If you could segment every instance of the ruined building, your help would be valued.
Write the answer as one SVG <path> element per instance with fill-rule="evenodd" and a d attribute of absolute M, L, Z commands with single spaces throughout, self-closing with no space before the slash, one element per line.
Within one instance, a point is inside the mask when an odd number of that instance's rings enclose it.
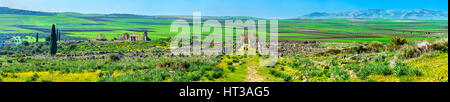
<path fill-rule="evenodd" d="M 147 41 L 152 40 L 148 38 L 147 33 L 148 32 L 144 32 L 144 33 L 143 35 L 137 34 L 129 34 L 127 33 L 123 34 L 122 38 L 119 40 L 126 41 Z"/>
<path fill-rule="evenodd" d="M 103 37 L 104 35 L 103 34 L 99 34 L 96 39 L 88 39 L 88 41 L 106 41 L 108 40 Z"/>
<path fill-rule="evenodd" d="M 117 39 L 115 38 L 110 41 L 115 41 L 119 42 L 126 41 L 149 41 L 152 39 L 148 38 L 147 34 L 148 36 L 147 32 L 143 32 L 145 33 L 143 35 L 137 34 L 129 34 L 127 33 L 120 35 L 119 36 L 120 39 Z M 103 34 L 99 34 L 97 38 L 93 39 L 88 39 L 88 41 L 108 41 L 107 39 L 102 36 L 104 36 Z"/>

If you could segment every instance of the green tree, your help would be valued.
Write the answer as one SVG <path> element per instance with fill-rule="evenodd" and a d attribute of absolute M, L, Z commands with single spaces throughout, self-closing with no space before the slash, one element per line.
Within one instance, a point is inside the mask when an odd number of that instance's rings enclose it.
<path fill-rule="evenodd" d="M 58 42 L 59 40 L 59 29 L 56 29 L 56 38 Z"/>
<path fill-rule="evenodd" d="M 61 33 L 59 29 L 58 28 L 56 34 L 57 32 L 57 41 L 60 41 L 61 39 Z"/>
<path fill-rule="evenodd" d="M 57 37 L 55 28 L 55 24 L 53 24 L 52 27 L 50 38 L 50 46 L 51 44 L 50 48 L 50 52 L 51 56 L 52 56 L 56 55 L 57 49 Z"/>
<path fill-rule="evenodd" d="M 27 41 L 23 41 L 22 44 L 25 46 L 29 46 L 31 44 Z"/>
<path fill-rule="evenodd" d="M 61 32 L 62 31 L 58 30 L 58 41 L 62 40 L 61 39 Z"/>
<path fill-rule="evenodd" d="M 39 40 L 39 33 L 36 33 L 36 42 L 40 41 Z"/>

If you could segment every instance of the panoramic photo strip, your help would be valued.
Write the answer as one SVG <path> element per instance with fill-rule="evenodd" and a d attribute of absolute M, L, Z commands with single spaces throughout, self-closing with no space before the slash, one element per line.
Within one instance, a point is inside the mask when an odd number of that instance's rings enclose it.
<path fill-rule="evenodd" d="M 269 97 L 282 94 L 277 92 L 277 88 L 282 86 L 315 87 L 331 84 L 323 87 L 338 87 L 342 84 L 358 86 L 353 84 L 364 84 L 364 87 L 378 87 L 371 82 L 384 83 L 383 87 L 403 87 L 398 82 L 413 87 L 415 82 L 430 82 L 434 85 L 448 82 L 448 0 L 379 0 L 375 1 L 361 0 L 0 0 L 0 87 L 63 87 L 61 81 L 68 87 L 81 87 L 110 85 L 108 87 L 122 87 L 120 82 L 145 82 L 143 83 L 128 83 L 134 85 L 147 84 L 139 87 L 157 88 L 154 84 L 175 88 L 176 92 L 168 93 L 177 96 L 193 96 L 208 100 L 218 95 L 231 95 L 231 92 L 245 90 L 245 96 Z M 218 88 L 214 90 L 207 90 L 209 86 Z M 73 82 L 75 86 L 64 82 Z M 246 87 L 233 87 L 241 85 Z"/>

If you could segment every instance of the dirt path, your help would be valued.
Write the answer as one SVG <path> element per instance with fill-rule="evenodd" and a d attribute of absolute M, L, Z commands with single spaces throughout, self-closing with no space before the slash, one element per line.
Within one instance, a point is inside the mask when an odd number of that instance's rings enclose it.
<path fill-rule="evenodd" d="M 265 82 L 264 77 L 262 77 L 262 76 L 258 74 L 258 70 L 257 70 L 259 66 L 258 65 L 260 64 L 254 63 L 249 63 L 247 67 L 247 73 L 248 73 L 246 81 L 249 82 Z"/>

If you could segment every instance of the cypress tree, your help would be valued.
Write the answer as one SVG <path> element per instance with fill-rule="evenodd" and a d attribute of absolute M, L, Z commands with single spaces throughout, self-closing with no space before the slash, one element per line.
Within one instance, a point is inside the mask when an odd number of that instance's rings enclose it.
<path fill-rule="evenodd" d="M 50 48 L 50 52 L 51 56 L 52 56 L 56 55 L 57 49 L 57 40 L 56 35 L 57 37 L 56 33 L 55 26 L 53 23 L 50 37 L 50 42 L 51 40 L 50 44 L 51 44 Z"/>
<path fill-rule="evenodd" d="M 59 37 L 59 29 L 56 29 L 56 40 L 59 41 L 58 39 Z"/>
<path fill-rule="evenodd" d="M 39 33 L 36 33 L 36 42 L 40 41 L 39 40 Z"/>
<path fill-rule="evenodd" d="M 61 40 L 61 31 L 59 31 L 59 38 L 57 39 Z"/>
<path fill-rule="evenodd" d="M 61 39 L 61 32 L 62 31 L 58 30 L 58 41 L 62 40 Z"/>
<path fill-rule="evenodd" d="M 20 35 L 20 43 L 24 42 L 23 41 L 23 36 Z"/>

